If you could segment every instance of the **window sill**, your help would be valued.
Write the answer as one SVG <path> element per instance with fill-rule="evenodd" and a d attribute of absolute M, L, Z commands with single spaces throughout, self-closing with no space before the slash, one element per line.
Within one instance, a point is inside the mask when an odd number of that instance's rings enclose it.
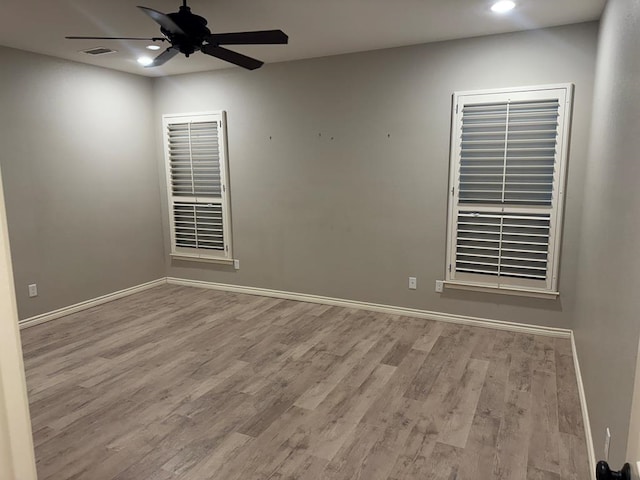
<path fill-rule="evenodd" d="M 234 259 L 219 258 L 211 257 L 205 257 L 192 255 L 180 254 L 170 254 L 171 258 L 176 260 L 189 261 L 203 263 L 212 263 L 216 264 L 229 265 L 233 266 L 234 262 Z"/>
<path fill-rule="evenodd" d="M 547 299 L 555 299 L 559 296 L 559 292 L 555 292 L 523 288 L 502 286 L 502 287 L 482 285 L 480 284 L 469 283 L 450 281 L 445 281 L 444 285 L 446 289 L 466 290 L 489 293 L 516 296 L 520 296 Z"/>

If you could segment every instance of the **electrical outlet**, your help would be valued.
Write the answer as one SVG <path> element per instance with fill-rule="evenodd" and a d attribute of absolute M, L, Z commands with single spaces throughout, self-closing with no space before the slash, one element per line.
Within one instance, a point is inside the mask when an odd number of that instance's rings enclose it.
<path fill-rule="evenodd" d="M 606 430 L 605 435 L 604 456 L 605 461 L 609 462 L 609 454 L 611 439 L 611 433 L 609 427 L 607 427 Z"/>
<path fill-rule="evenodd" d="M 417 288 L 417 278 L 415 277 L 409 277 L 409 289 L 416 290 Z"/>
<path fill-rule="evenodd" d="M 436 280 L 435 288 L 435 292 L 439 293 L 443 293 L 444 285 L 444 281 L 440 280 Z"/>
<path fill-rule="evenodd" d="M 28 284 L 28 289 L 29 297 L 35 297 L 38 295 L 37 288 L 37 284 L 30 284 L 29 286 Z"/>
<path fill-rule="evenodd" d="M 240 263 L 238 259 L 235 259 L 233 263 L 234 267 L 235 270 L 239 270 L 240 268 Z"/>

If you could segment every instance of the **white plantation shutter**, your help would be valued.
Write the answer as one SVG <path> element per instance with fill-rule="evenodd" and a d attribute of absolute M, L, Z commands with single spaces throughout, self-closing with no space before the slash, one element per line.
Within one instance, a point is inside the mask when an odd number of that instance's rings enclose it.
<path fill-rule="evenodd" d="M 175 235 L 175 243 L 176 247 L 209 249 L 223 251 L 225 246 L 224 241 L 223 216 L 222 207 L 220 204 L 206 204 L 174 202 L 173 207 L 173 211 Z"/>
<path fill-rule="evenodd" d="M 552 293 L 557 290 L 558 257 L 572 90 L 570 85 L 499 91 L 459 93 L 455 95 L 452 141 L 451 194 L 449 225 L 448 267 L 447 278 L 449 282 L 515 290 L 519 289 Z"/>
<path fill-rule="evenodd" d="M 167 115 L 163 117 L 171 230 L 172 254 L 177 256 L 206 259 L 231 260 L 230 241 L 230 224 L 229 193 L 226 185 L 227 171 L 226 148 L 225 144 L 226 130 L 224 111 L 216 113 L 188 115 Z"/>
<path fill-rule="evenodd" d="M 222 197 L 222 187 L 220 167 L 220 153 L 218 121 L 203 122 L 168 123 L 167 129 L 172 192 L 173 196 L 201 196 Z"/>
<path fill-rule="evenodd" d="M 548 268 L 548 252 L 550 232 L 550 214 L 539 214 L 485 213 L 460 211 L 457 218 L 456 259 L 456 272 L 460 272 L 545 280 Z"/>

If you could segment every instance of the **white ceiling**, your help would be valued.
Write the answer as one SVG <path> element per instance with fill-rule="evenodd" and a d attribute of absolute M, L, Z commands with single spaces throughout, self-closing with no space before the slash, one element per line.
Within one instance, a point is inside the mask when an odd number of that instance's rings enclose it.
<path fill-rule="evenodd" d="M 518 7 L 507 15 L 496 15 L 489 10 L 493 0 L 190 0 L 189 4 L 193 12 L 209 19 L 209 29 L 215 32 L 282 29 L 290 36 L 289 45 L 232 47 L 236 50 L 269 63 L 408 45 L 589 21 L 599 19 L 606 0 L 516 0 Z M 141 54 L 156 56 L 144 48 L 147 43 L 95 40 L 65 40 L 65 35 L 102 36 L 159 36 L 160 32 L 155 23 L 135 7 L 140 4 L 167 13 L 177 11 L 182 0 L 2 0 L 2 15 L 0 19 L 0 45 L 12 47 L 147 76 L 170 75 L 225 68 L 231 65 L 198 52 L 188 59 L 180 55 L 161 67 L 145 69 L 137 64 L 135 59 Z M 115 49 L 118 53 L 93 57 L 78 51 L 99 46 Z"/>

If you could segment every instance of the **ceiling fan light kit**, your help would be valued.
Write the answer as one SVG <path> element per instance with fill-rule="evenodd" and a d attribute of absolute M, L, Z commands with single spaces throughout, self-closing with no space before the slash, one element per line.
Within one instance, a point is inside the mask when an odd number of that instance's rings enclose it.
<path fill-rule="evenodd" d="M 166 14 L 147 7 L 139 6 L 140 10 L 160 25 L 161 37 L 144 38 L 136 37 L 86 37 L 70 36 L 66 39 L 98 39 L 160 41 L 168 41 L 170 46 L 145 67 L 154 67 L 162 65 L 181 52 L 187 57 L 198 51 L 242 67 L 249 70 L 253 70 L 261 67 L 264 62 L 222 47 L 221 45 L 288 44 L 288 37 L 282 30 L 269 30 L 226 33 L 212 33 L 207 26 L 207 20 L 203 17 L 192 13 L 187 1 L 183 0 L 183 4 L 177 12 Z"/>

